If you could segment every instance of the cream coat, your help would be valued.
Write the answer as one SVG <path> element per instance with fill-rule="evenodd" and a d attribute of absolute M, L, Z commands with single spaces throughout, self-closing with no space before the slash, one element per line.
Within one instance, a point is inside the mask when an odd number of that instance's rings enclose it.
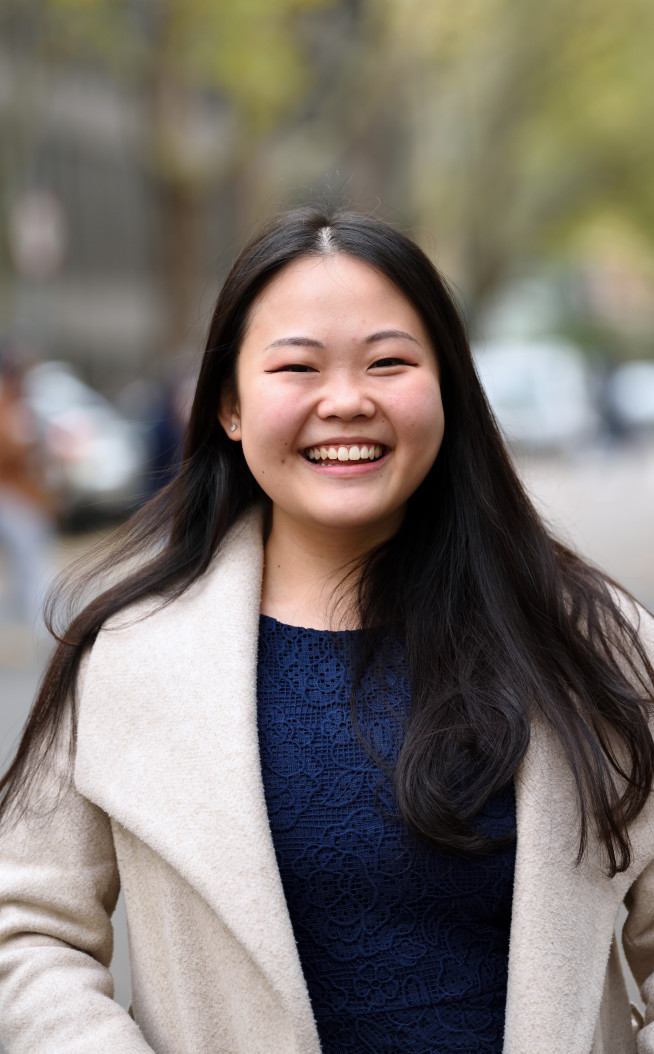
<path fill-rule="evenodd" d="M 209 572 L 181 598 L 146 618 L 148 604 L 122 616 L 100 634 L 87 665 L 81 697 L 74 785 L 47 804 L 58 782 L 52 771 L 37 814 L 3 836 L 0 861 L 0 1009 L 3 1041 L 12 1054 L 319 1054 L 319 1043 L 275 860 L 261 784 L 256 727 L 256 659 L 262 555 L 258 519 L 252 515 L 236 528 Z M 518 837 L 504 1054 L 654 1054 L 654 1022 L 632 1033 L 628 1002 L 612 942 L 618 907 L 630 891 L 627 951 L 639 978 L 654 1014 L 654 811 L 650 808 L 634 828 L 635 861 L 628 874 L 606 879 L 596 853 L 575 868 L 576 818 L 570 776 L 545 735 L 536 733 L 517 782 Z M 110 919 L 121 884 L 126 901 L 133 976 L 133 1018 L 112 1001 Z"/>

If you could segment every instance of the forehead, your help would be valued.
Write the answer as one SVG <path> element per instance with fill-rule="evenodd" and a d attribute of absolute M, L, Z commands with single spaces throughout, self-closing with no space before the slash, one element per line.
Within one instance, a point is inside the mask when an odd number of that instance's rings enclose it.
<path fill-rule="evenodd" d="M 250 311 L 245 333 L 246 337 L 254 330 L 293 326 L 301 321 L 318 325 L 335 324 L 341 321 L 356 322 L 362 326 L 383 324 L 397 328 L 401 320 L 419 330 L 422 337 L 428 339 L 422 319 L 414 305 L 389 278 L 370 264 L 343 253 L 324 256 L 304 256 L 287 265 L 275 275 L 255 300 Z"/>

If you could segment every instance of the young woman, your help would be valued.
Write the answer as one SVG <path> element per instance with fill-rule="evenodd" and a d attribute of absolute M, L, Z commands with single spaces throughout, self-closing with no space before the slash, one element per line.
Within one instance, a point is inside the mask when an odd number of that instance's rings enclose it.
<path fill-rule="evenodd" d="M 213 315 L 179 475 L 131 523 L 105 565 L 116 578 L 73 619 L 52 661 L 14 763 L 5 777 L 0 865 L 0 1022 L 8 1054 L 307 1054 L 375 1051 L 486 1054 L 653 1054 L 654 1023 L 633 1023 L 612 935 L 619 907 L 628 898 L 625 949 L 654 1016 L 654 755 L 651 732 L 654 672 L 647 655 L 649 617 L 603 576 L 549 536 L 516 478 L 475 373 L 463 328 L 442 281 L 417 245 L 378 221 L 359 215 L 303 209 L 284 216 L 246 247 L 228 277 Z M 110 917 L 121 885 L 130 933 L 133 999 L 131 1017 L 112 1001 Z"/>

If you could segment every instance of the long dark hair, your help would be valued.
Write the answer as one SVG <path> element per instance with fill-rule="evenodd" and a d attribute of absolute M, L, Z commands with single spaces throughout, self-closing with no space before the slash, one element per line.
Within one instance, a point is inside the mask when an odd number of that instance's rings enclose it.
<path fill-rule="evenodd" d="M 235 383 L 236 358 L 254 300 L 275 274 L 298 257 L 342 252 L 368 263 L 391 280 L 419 312 L 438 355 L 446 425 L 443 443 L 433 468 L 411 498 L 399 534 L 367 557 L 360 571 L 358 598 L 362 625 L 373 637 L 377 626 L 399 626 L 412 676 L 413 702 L 394 777 L 398 808 L 408 828 L 446 850 L 471 853 L 490 849 L 473 822 L 491 795 L 512 780 L 528 746 L 532 722 L 537 716 L 548 724 L 574 775 L 580 810 L 579 860 L 585 851 L 591 825 L 605 848 L 609 875 L 625 869 L 630 861 L 629 826 L 644 805 L 654 781 L 654 749 L 647 721 L 654 690 L 654 673 L 639 637 L 635 609 L 602 574 L 549 536 L 517 478 L 475 372 L 465 331 L 446 285 L 424 253 L 411 240 L 376 219 L 350 212 L 304 208 L 284 215 L 256 237 L 239 256 L 222 288 L 212 317 L 178 476 L 128 523 L 104 568 L 137 558 L 136 567 L 85 605 L 61 636 L 15 758 L 1 785 L 3 811 L 35 775 L 72 706 L 74 749 L 75 685 L 80 658 L 109 616 L 147 594 L 168 602 L 186 590 L 207 568 L 230 527 L 249 506 L 264 497 L 247 468 L 240 445 L 229 441 L 217 419 L 218 394 Z"/>

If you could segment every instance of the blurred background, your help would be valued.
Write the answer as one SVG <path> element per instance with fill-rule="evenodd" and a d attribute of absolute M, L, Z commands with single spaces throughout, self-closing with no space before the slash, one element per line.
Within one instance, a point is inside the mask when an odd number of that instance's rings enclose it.
<path fill-rule="evenodd" d="M 554 529 L 629 587 L 647 605 L 654 605 L 654 68 L 654 4 L 647 0 L 386 0 L 0 0 L 0 712 L 5 755 L 30 703 L 46 649 L 37 614 L 45 584 L 54 572 L 148 496 L 172 473 L 206 327 L 219 284 L 243 243 L 268 216 L 292 205 L 321 200 L 374 211 L 416 239 L 448 278 L 467 322 L 483 382 L 530 490 Z"/>

